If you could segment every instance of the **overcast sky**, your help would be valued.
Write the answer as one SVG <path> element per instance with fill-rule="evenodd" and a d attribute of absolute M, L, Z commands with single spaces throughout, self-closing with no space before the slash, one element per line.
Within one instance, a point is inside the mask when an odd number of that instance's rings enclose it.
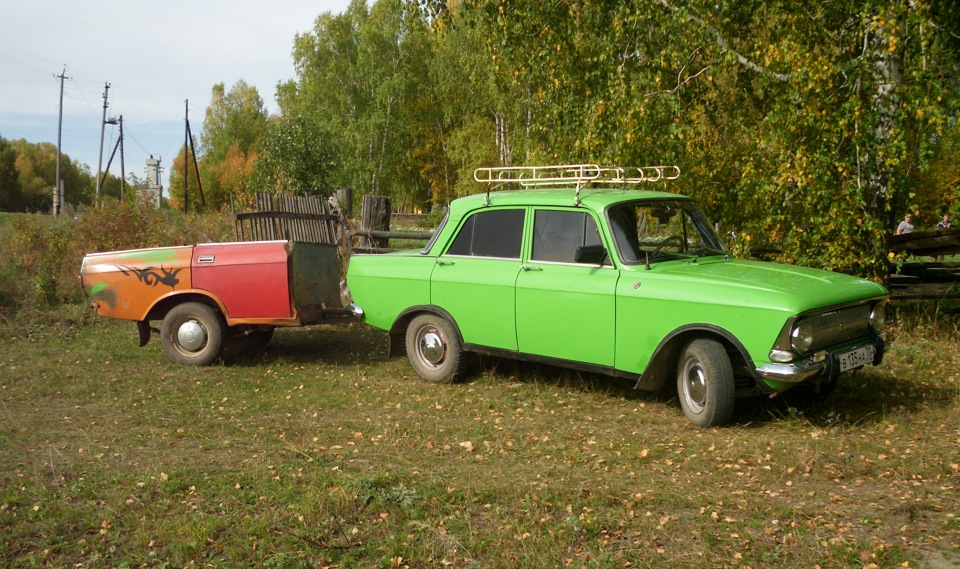
<path fill-rule="evenodd" d="M 311 31 L 316 18 L 324 12 L 343 13 L 349 0 L 166 0 L 158 3 L 139 0 L 0 0 L 0 138 L 57 144 L 60 74 L 65 70 L 61 151 L 97 173 L 105 82 L 109 84 L 107 118 L 123 117 L 125 169 L 144 179 L 146 159 L 151 155 L 161 159 L 166 187 L 171 163 L 184 144 L 185 101 L 189 101 L 190 126 L 196 140 L 200 132 L 213 85 L 223 82 L 228 90 L 240 79 L 257 88 L 270 113 L 276 113 L 275 88 L 278 82 L 294 79 L 292 48 L 296 34 Z M 102 164 L 104 168 L 117 141 L 118 127 L 106 126 Z M 119 176 L 119 152 L 109 172 Z"/>

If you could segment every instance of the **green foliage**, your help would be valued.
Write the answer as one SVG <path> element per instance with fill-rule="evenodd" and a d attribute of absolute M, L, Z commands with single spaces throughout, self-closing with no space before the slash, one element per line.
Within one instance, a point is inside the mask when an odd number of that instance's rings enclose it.
<path fill-rule="evenodd" d="M 169 193 L 169 206 L 180 211 L 185 210 L 192 213 L 197 213 L 210 210 L 206 207 L 206 194 L 201 184 L 201 180 L 198 176 L 199 166 L 191 150 L 182 147 L 173 161 L 170 172 Z M 186 209 L 184 205 L 186 201 Z"/>
<path fill-rule="evenodd" d="M 170 176 L 171 205 L 182 210 L 186 198 L 188 211 L 197 212 L 221 209 L 229 203 L 231 193 L 242 199 L 254 191 L 253 180 L 254 165 L 267 130 L 269 118 L 261 98 L 255 87 L 239 79 L 228 93 L 222 82 L 213 86 L 210 106 L 206 109 L 202 132 L 198 141 L 196 135 L 187 144 L 191 149 L 182 149 L 174 160 Z M 184 195 L 184 184 L 189 191 Z"/>
<path fill-rule="evenodd" d="M 17 174 L 16 165 L 17 152 L 8 141 L 0 137 L 0 211 L 14 211 L 18 210 L 23 198 L 21 185 Z"/>
<path fill-rule="evenodd" d="M 240 80 L 226 93 L 222 83 L 215 85 L 210 106 L 206 110 L 199 150 L 202 154 L 200 169 L 207 206 L 213 209 L 221 208 L 229 202 L 230 192 L 241 197 L 252 193 L 252 180 L 254 167 L 268 127 L 268 116 L 262 100 L 256 89 Z"/>
<path fill-rule="evenodd" d="M 844 2 L 811 9 L 805 2 L 737 3 L 648 1 L 619 2 L 542 3 L 531 0 L 509 3 L 478 1 L 472 4 L 481 14 L 483 34 L 504 92 L 535 94 L 537 105 L 512 116 L 529 124 L 528 159 L 680 164 L 685 176 L 675 187 L 702 200 L 725 227 L 738 230 L 746 239 L 784 250 L 781 259 L 882 278 L 886 272 L 884 240 L 904 210 L 919 202 L 918 174 L 926 168 L 957 100 L 953 70 L 959 54 L 932 4 L 912 2 Z"/>
<path fill-rule="evenodd" d="M 0 211 L 33 212 L 50 212 L 53 200 L 53 189 L 56 184 L 57 156 L 56 146 L 50 143 L 29 143 L 22 139 L 13 141 L 8 141 L 0 137 Z M 60 178 L 64 185 L 65 203 L 75 206 L 92 203 L 95 187 L 95 178 L 86 166 L 75 162 L 66 154 L 61 154 Z"/>
<path fill-rule="evenodd" d="M 282 117 L 274 118 L 269 125 L 269 135 L 265 138 L 262 148 L 262 152 L 255 165 L 255 186 L 259 191 L 278 192 L 287 192 L 297 194 L 328 196 L 334 191 L 330 181 L 331 172 L 334 166 L 334 151 L 330 145 L 331 136 L 321 129 L 321 125 L 302 116 L 289 114 Z"/>
<path fill-rule="evenodd" d="M 281 86 L 279 102 L 284 115 L 310 120 L 330 136 L 329 146 L 337 149 L 336 168 L 332 176 L 333 186 L 354 188 L 355 195 L 370 194 L 387 195 L 415 205 L 426 202 L 429 189 L 419 175 L 420 165 L 415 162 L 415 149 L 420 146 L 415 134 L 425 128 L 424 115 L 434 107 L 424 83 L 431 47 L 426 26 L 415 6 L 392 1 L 378 1 L 369 8 L 364 0 L 354 0 L 342 15 L 323 14 L 316 20 L 313 31 L 296 37 L 293 53 L 299 81 Z"/>
<path fill-rule="evenodd" d="M 206 109 L 201 140 L 201 149 L 204 156 L 215 161 L 223 160 L 233 147 L 237 146 L 241 152 L 248 154 L 257 150 L 267 125 L 267 114 L 263 101 L 255 87 L 248 85 L 244 80 L 238 80 L 227 93 L 223 82 L 213 86 L 210 106 Z"/>

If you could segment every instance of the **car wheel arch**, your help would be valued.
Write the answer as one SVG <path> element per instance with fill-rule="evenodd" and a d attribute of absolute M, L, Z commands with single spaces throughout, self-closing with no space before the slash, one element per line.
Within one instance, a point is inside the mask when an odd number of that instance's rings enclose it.
<path fill-rule="evenodd" d="M 680 356 L 687 343 L 696 338 L 705 338 L 718 340 L 724 345 L 731 360 L 734 370 L 751 370 L 755 369 L 752 359 L 743 344 L 729 331 L 718 326 L 707 324 L 691 324 L 676 329 L 663 338 L 656 348 L 647 366 L 637 383 L 636 388 L 647 391 L 659 391 L 674 381 Z"/>
<path fill-rule="evenodd" d="M 450 313 L 438 306 L 432 305 L 418 305 L 403 310 L 397 317 L 388 332 L 389 342 L 388 355 L 391 357 L 402 356 L 406 354 L 406 333 L 408 325 L 416 316 L 426 313 L 434 314 L 446 320 L 451 326 L 455 332 L 460 342 L 463 343 L 462 335 L 458 326 L 455 320 Z"/>

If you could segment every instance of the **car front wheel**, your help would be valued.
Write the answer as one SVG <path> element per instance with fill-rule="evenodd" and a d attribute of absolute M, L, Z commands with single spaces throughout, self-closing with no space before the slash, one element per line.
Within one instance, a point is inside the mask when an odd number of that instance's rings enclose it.
<path fill-rule="evenodd" d="M 677 388 L 681 406 L 687 419 L 696 426 L 704 428 L 724 425 L 730 421 L 733 413 L 735 397 L 735 387 L 731 361 L 722 344 L 716 340 L 700 338 L 689 342 L 682 352 L 678 367 Z"/>
<path fill-rule="evenodd" d="M 428 381 L 435 383 L 450 383 L 456 380 L 460 372 L 463 356 L 461 344 L 456 331 L 446 319 L 433 314 L 421 314 L 411 320 L 406 333 L 406 350 L 412 366 L 418 375 Z"/>

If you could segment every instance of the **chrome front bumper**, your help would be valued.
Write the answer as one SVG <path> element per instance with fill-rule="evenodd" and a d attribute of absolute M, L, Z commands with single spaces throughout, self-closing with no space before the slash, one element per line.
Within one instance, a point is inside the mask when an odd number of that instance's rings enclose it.
<path fill-rule="evenodd" d="M 818 351 L 798 361 L 787 363 L 769 363 L 757 368 L 756 373 L 759 379 L 781 383 L 796 384 L 819 378 L 829 378 L 839 374 L 840 367 L 836 361 L 840 354 L 871 344 L 876 348 L 872 365 L 878 365 L 882 360 L 885 345 L 882 339 L 877 339 L 837 348 Z"/>

